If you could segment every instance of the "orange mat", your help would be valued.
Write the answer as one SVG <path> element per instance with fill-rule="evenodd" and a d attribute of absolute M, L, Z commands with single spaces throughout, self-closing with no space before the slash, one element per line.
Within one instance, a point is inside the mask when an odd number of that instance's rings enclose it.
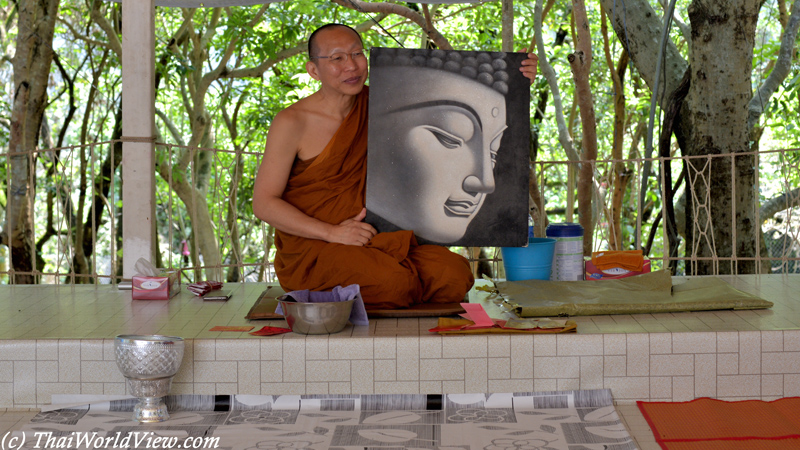
<path fill-rule="evenodd" d="M 671 403 L 667 402 L 636 402 L 639 408 L 653 431 L 656 440 L 664 450 L 779 450 L 800 449 L 800 397 L 791 397 L 768 402 L 753 400 L 730 402 L 707 398 L 696 399 L 688 402 Z"/>

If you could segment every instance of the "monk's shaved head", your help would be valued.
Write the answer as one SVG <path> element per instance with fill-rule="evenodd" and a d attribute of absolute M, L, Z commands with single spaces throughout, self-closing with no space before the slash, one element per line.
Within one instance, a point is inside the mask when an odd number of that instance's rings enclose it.
<path fill-rule="evenodd" d="M 322 31 L 334 28 L 339 27 L 345 28 L 350 30 L 356 35 L 363 46 L 363 42 L 359 33 L 353 28 L 347 25 L 335 23 L 329 23 L 318 28 L 312 33 L 308 40 L 308 49 L 309 59 L 319 55 L 319 46 L 318 42 L 319 34 Z"/>

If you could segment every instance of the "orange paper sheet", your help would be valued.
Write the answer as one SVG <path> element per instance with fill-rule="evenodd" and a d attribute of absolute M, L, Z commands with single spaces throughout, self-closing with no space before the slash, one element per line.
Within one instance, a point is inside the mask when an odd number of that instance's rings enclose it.
<path fill-rule="evenodd" d="M 592 253 L 592 262 L 599 270 L 606 270 L 614 268 L 622 268 L 630 271 L 641 272 L 643 268 L 643 257 L 642 250 L 628 250 L 626 251 L 604 251 Z"/>
<path fill-rule="evenodd" d="M 727 450 L 762 449 L 766 450 L 791 449 L 800 449 L 800 397 L 791 397 L 768 402 L 755 400 L 731 402 L 707 398 L 702 398 L 686 402 L 636 402 L 650 426 L 659 445 L 665 450 Z"/>
<path fill-rule="evenodd" d="M 522 333 L 525 334 L 550 334 L 575 332 L 577 328 L 576 322 L 567 319 L 565 328 L 552 328 L 544 329 L 540 328 L 532 329 L 515 329 L 501 328 L 501 325 L 489 327 L 482 327 L 476 328 L 471 326 L 475 324 L 471 320 L 441 317 L 439 317 L 437 326 L 428 330 L 430 332 L 435 332 L 441 334 L 472 334 L 493 333 L 516 334 Z M 504 321 L 496 321 L 504 324 Z"/>

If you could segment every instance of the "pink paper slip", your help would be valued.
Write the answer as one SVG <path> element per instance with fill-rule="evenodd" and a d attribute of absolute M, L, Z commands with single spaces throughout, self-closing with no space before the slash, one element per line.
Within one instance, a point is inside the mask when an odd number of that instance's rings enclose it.
<path fill-rule="evenodd" d="M 467 329 L 478 328 L 489 328 L 495 326 L 495 322 L 491 319 L 485 311 L 482 305 L 475 303 L 461 303 L 460 305 L 465 309 L 466 313 L 467 319 L 472 321 L 475 324 L 467 327 Z"/>

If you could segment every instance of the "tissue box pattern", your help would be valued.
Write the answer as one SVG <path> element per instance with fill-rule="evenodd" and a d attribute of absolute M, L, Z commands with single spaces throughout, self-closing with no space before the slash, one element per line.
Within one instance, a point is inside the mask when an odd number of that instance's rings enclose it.
<path fill-rule="evenodd" d="M 143 276 L 136 276 L 132 277 L 132 300 L 168 300 L 180 291 L 180 272 L 176 270 L 173 271 L 168 271 L 166 276 L 153 277 Z"/>
<path fill-rule="evenodd" d="M 645 258 L 643 262 L 643 266 L 642 271 L 631 271 L 620 268 L 613 268 L 603 271 L 599 269 L 589 260 L 585 261 L 585 280 L 601 280 L 618 279 L 651 272 L 651 267 L 650 260 Z"/>

